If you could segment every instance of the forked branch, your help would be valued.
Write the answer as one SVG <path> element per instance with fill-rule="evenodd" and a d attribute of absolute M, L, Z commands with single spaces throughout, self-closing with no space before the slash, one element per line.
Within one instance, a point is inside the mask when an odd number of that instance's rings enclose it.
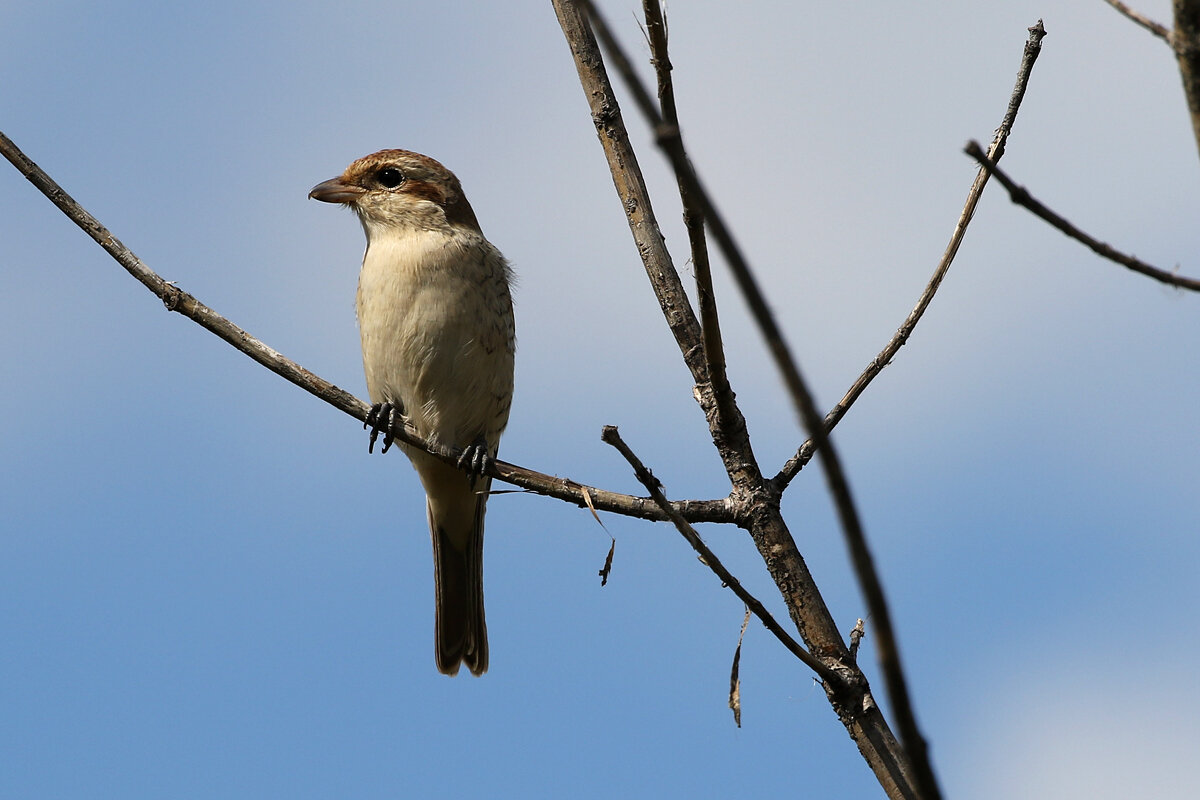
<path fill-rule="evenodd" d="M 656 292 L 681 290 L 675 280 L 666 288 L 661 280 L 662 264 L 669 264 L 669 257 L 640 246 L 646 236 L 640 215 L 648 214 L 649 198 L 639 171 L 631 178 L 636 161 L 595 42 L 602 39 L 619 73 L 626 79 L 636 103 L 651 123 L 661 148 L 667 153 L 680 184 L 695 201 L 763 330 L 791 395 L 816 436 L 821 436 L 822 422 L 779 329 L 745 261 L 686 157 L 677 126 L 666 125 L 628 61 L 589 1 L 555 0 L 554 5 L 571 50 L 617 189 Z M 810 651 L 821 654 L 846 675 L 846 685 L 855 692 L 839 692 L 837 685 L 825 684 L 845 724 L 888 793 L 894 797 L 939 796 L 927 765 L 916 776 L 869 695 L 865 676 L 857 669 L 778 510 L 778 494 L 762 477 L 746 439 L 743 447 L 731 447 L 728 439 L 745 438 L 744 426 L 721 425 L 711 406 L 712 387 L 707 374 L 692 368 L 697 380 L 697 396 L 705 410 L 717 449 L 730 472 L 735 498 L 746 504 L 752 524 L 747 526 Z M 840 466 L 831 447 L 823 460 L 844 523 L 861 531 Z M 924 746 L 921 741 L 911 749 L 919 761 Z M 660 302 L 666 312 L 674 303 L 660 294 Z M 679 342 L 686 362 L 694 355 Z M 661 245 L 661 235 L 651 238 L 656 247 Z"/>
<path fill-rule="evenodd" d="M 635 476 L 689 544 L 697 553 L 702 561 L 748 608 L 789 651 L 831 685 L 840 686 L 842 682 L 841 676 L 807 651 L 786 632 L 757 598 L 750 594 L 704 542 L 691 524 L 675 511 L 665 495 L 661 483 L 623 440 L 616 426 L 605 426 L 602 431 L 602 440 L 616 449 L 633 468 Z"/>
<path fill-rule="evenodd" d="M 1170 47 L 1176 58 L 1197 146 L 1200 147 L 1200 0 L 1173 0 L 1173 11 L 1174 31 L 1138 12 L 1119 0 L 1106 0 L 1107 3 L 1127 18 L 1162 40 Z"/>
<path fill-rule="evenodd" d="M 913 309 L 892 338 L 859 376 L 837 404 L 825 416 L 825 430 L 832 430 L 873 380 L 892 360 L 909 338 L 930 304 L 955 258 L 988 180 L 989 172 L 981 166 L 976 175 L 948 244 L 933 274 Z M 1002 156 L 1026 90 L 1033 66 L 1041 50 L 1041 42 L 1047 33 L 1040 19 L 1034 26 L 1030 27 L 1015 85 L 1005 114 L 988 151 L 991 158 L 997 162 Z M 815 441 L 810 437 L 784 466 L 774 480 L 779 487 L 786 486 L 816 453 Z"/>
<path fill-rule="evenodd" d="M 1134 10 L 1128 5 L 1120 0 L 1104 0 L 1111 6 L 1125 17 L 1164 41 L 1174 49 L 1173 37 L 1170 29 L 1163 25 Z"/>

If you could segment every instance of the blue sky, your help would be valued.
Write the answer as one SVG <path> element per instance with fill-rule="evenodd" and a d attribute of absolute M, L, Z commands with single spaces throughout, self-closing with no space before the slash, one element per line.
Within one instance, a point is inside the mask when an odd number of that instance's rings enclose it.
<path fill-rule="evenodd" d="M 609 586 L 596 579 L 610 540 L 585 511 L 540 498 L 503 494 L 489 504 L 486 580 L 492 665 L 485 679 L 446 679 L 434 670 L 432 562 L 418 481 L 400 455 L 371 456 L 355 422 L 295 389 L 159 304 L 11 169 L 0 177 L 0 448 L 0 754 L 0 795 L 8 797 L 422 797 L 454 793 L 501 797 L 833 795 L 879 797 L 878 788 L 810 677 L 755 623 L 742 650 L 743 728 L 734 728 L 724 697 L 742 610 L 669 528 L 607 516 L 618 549 Z M 728 488 L 632 245 L 550 4 L 94 4 L 14 2 L 0 31 L 0 128 L 158 272 L 325 378 L 365 397 L 352 304 L 363 235 L 351 215 L 306 199 L 307 190 L 371 150 L 400 146 L 433 155 L 459 174 L 486 232 L 519 272 L 517 391 L 502 458 L 606 488 L 637 491 L 628 467 L 598 436 L 613 423 L 676 497 L 720 497 Z M 919 716 L 947 794 L 958 798 L 1191 797 L 1200 738 L 1196 621 L 1200 609 L 1198 301 L 1103 262 L 1014 207 L 993 186 L 926 321 L 836 432 L 893 607 Z M 1164 46 L 1096 0 L 926 4 L 919 9 L 698 2 L 669 8 L 679 105 L 691 154 L 743 242 L 823 406 L 835 401 L 906 316 L 942 252 L 974 173 L 962 144 L 990 138 L 1005 109 L 1028 26 L 1043 17 L 1049 33 L 1004 162 L 1018 179 L 1085 229 L 1154 263 L 1196 274 L 1199 167 L 1175 68 Z M 734 384 L 765 468 L 775 469 L 803 439 L 755 333 L 723 273 L 717 277 Z M 784 503 L 791 526 L 835 616 L 847 631 L 864 611 L 817 471 L 803 472 Z M 701 530 L 736 575 L 782 615 L 779 601 L 744 533 Z M 685 242 L 669 177 L 632 110 L 628 112 L 670 245 Z M 644 61 L 635 3 L 604 3 L 611 23 Z M 879 692 L 869 620 L 863 653 Z M 1140 9 L 1166 22 L 1170 4 L 1155 0 Z"/>

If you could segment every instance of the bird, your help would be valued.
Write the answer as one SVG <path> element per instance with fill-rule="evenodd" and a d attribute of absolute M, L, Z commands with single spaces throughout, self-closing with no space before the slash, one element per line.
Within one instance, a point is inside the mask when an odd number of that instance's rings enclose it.
<path fill-rule="evenodd" d="M 515 328 L 511 292 L 513 276 L 509 263 L 484 234 L 456 176 L 435 159 L 409 150 L 387 149 L 357 159 L 339 176 L 312 187 L 309 198 L 350 207 L 361 222 L 367 241 L 358 280 L 356 307 L 367 387 L 371 402 L 369 451 L 382 430 L 385 452 L 392 443 L 391 429 L 401 418 L 433 445 L 463 451 L 457 468 L 418 448 L 400 443 L 423 484 L 435 569 L 435 654 L 438 671 L 454 676 L 462 663 L 477 677 L 488 670 L 489 654 L 483 595 L 483 543 L 485 511 L 491 478 L 482 474 L 495 456 L 510 413 L 514 379 Z"/>

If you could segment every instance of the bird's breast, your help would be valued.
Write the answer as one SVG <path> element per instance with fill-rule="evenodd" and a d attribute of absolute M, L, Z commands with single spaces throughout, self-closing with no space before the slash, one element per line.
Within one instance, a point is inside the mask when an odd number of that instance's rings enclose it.
<path fill-rule="evenodd" d="M 482 435 L 492 441 L 505 426 L 512 391 L 513 327 L 505 263 L 497 251 L 482 238 L 455 239 L 440 232 L 417 232 L 370 239 L 357 286 L 357 309 L 368 389 L 372 401 L 399 403 L 417 429 L 446 443 L 462 446 Z"/>

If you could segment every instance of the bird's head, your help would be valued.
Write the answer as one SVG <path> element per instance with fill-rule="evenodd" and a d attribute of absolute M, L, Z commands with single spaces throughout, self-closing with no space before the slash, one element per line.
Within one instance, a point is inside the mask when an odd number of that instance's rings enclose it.
<path fill-rule="evenodd" d="M 411 151 L 392 149 L 377 152 L 354 161 L 341 176 L 320 183 L 310 191 L 309 197 L 320 201 L 347 205 L 357 213 L 369 235 L 375 228 L 396 229 L 412 228 L 450 232 L 465 230 L 480 232 L 479 224 L 456 176 L 436 160 Z"/>

